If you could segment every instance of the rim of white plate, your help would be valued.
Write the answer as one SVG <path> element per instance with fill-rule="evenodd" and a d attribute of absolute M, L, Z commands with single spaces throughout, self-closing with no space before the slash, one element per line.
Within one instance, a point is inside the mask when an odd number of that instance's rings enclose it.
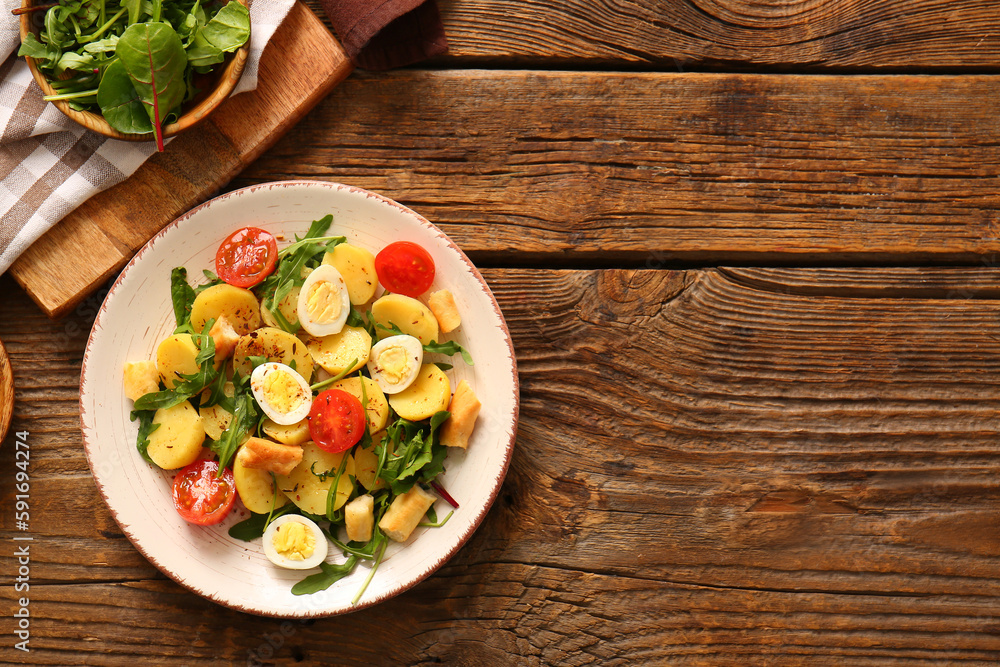
<path fill-rule="evenodd" d="M 143 246 L 121 272 L 104 299 L 89 338 L 83 360 L 80 385 L 80 409 L 85 453 L 97 487 L 116 522 L 137 550 L 166 576 L 191 591 L 224 606 L 244 612 L 265 616 L 292 618 L 326 617 L 352 612 L 378 604 L 407 590 L 424 580 L 455 555 L 481 524 L 499 493 L 511 460 L 519 416 L 519 382 L 515 355 L 508 328 L 494 296 L 479 272 L 462 250 L 437 227 L 411 209 L 381 195 L 357 187 L 321 181 L 295 180 L 259 184 L 224 194 L 196 207 L 167 225 Z M 94 402 L 96 390 L 89 390 L 90 382 L 98 383 L 99 370 L 96 366 L 103 337 L 103 320 L 127 290 L 130 276 L 166 239 L 183 232 L 184 227 L 212 208 L 262 191 L 270 192 L 275 190 L 291 195 L 299 190 L 303 192 L 329 190 L 331 196 L 343 195 L 375 200 L 409 219 L 406 224 L 416 224 L 427 234 L 433 235 L 436 245 L 431 254 L 449 254 L 464 264 L 463 268 L 478 284 L 489 303 L 496 325 L 506 345 L 506 360 L 503 369 L 511 372 L 507 380 L 512 391 L 510 411 L 503 416 L 510 421 L 501 425 L 507 440 L 502 446 L 501 457 L 493 483 L 457 535 L 453 535 L 447 548 L 416 571 L 403 572 L 404 577 L 363 597 L 356 605 L 339 603 L 327 606 L 284 609 L 237 601 L 216 591 L 200 587 L 176 571 L 175 555 L 163 562 L 148 533 L 128 521 L 111 497 L 113 482 L 107 461 L 98 461 L 100 446 L 95 420 L 102 407 Z M 255 222 L 247 220 L 233 222 L 232 229 Z M 133 459 L 138 457 L 131 443 L 123 449 L 131 448 Z M 219 526 L 228 526 L 236 521 L 231 519 Z M 119 392 L 121 379 L 120 374 L 117 379 Z M 123 406 L 127 401 L 120 393 Z M 103 380 L 115 380 L 104 375 Z"/>

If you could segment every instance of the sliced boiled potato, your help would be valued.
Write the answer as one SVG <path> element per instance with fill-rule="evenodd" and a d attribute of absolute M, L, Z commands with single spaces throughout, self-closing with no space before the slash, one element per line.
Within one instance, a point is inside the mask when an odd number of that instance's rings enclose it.
<path fill-rule="evenodd" d="M 310 353 L 317 364 L 332 375 L 340 374 L 348 368 L 352 361 L 356 360 L 355 369 L 363 367 L 368 361 L 371 349 L 372 338 L 364 328 L 346 325 L 339 333 L 321 337 L 307 337 L 305 341 Z"/>
<path fill-rule="evenodd" d="M 183 401 L 174 407 L 157 409 L 151 422 L 159 426 L 150 433 L 147 453 L 152 461 L 161 468 L 168 470 L 178 469 L 195 461 L 201 452 L 205 436 L 202 418 L 189 401 Z"/>
<path fill-rule="evenodd" d="M 386 487 L 387 483 L 384 479 L 375 477 L 378 465 L 378 457 L 374 444 L 370 448 L 356 447 L 354 452 L 355 466 L 355 475 L 358 482 L 366 489 L 370 491 L 378 490 Z M 379 443 L 385 434 L 384 430 L 372 435 L 373 443 Z"/>
<path fill-rule="evenodd" d="M 327 510 L 327 498 L 341 463 L 346 456 L 347 461 L 337 487 L 334 509 L 338 509 L 346 503 L 354 488 L 351 479 L 355 474 L 355 464 L 348 452 L 334 453 L 323 451 L 314 442 L 310 441 L 303 444 L 303 459 L 288 475 L 277 475 L 279 487 L 292 502 L 301 509 L 312 514 L 325 515 Z"/>
<path fill-rule="evenodd" d="M 234 415 L 220 405 L 216 404 L 211 406 L 199 406 L 199 412 L 203 419 L 203 425 L 207 436 L 213 440 L 217 441 L 221 439 L 222 434 L 229 426 Z M 226 383 L 224 390 L 225 395 L 232 398 L 234 394 L 234 385 L 231 383 Z M 209 394 L 209 389 L 201 393 L 200 401 L 207 401 Z"/>
<path fill-rule="evenodd" d="M 374 255 L 366 249 L 346 243 L 336 245 L 332 251 L 325 254 L 323 263 L 333 265 L 344 279 L 352 305 L 366 304 L 374 295 L 378 284 Z"/>
<path fill-rule="evenodd" d="M 277 309 L 284 318 L 293 328 L 299 325 L 297 306 L 299 295 L 301 290 L 301 286 L 293 286 L 285 297 L 278 302 Z M 264 325 L 270 327 L 281 328 L 277 320 L 270 310 L 262 306 L 260 312 Z"/>
<path fill-rule="evenodd" d="M 156 362 L 147 360 L 135 362 L 126 362 L 123 367 L 123 381 L 125 394 L 127 398 L 133 401 L 147 394 L 159 391 L 160 377 Z"/>
<path fill-rule="evenodd" d="M 249 468 L 243 465 L 241 458 L 237 456 L 234 460 L 233 469 L 235 485 L 239 496 L 244 505 L 249 511 L 259 514 L 265 514 L 288 503 L 288 499 L 283 492 L 275 489 L 275 482 L 270 473 L 264 470 Z"/>
<path fill-rule="evenodd" d="M 249 290 L 222 283 L 208 288 L 198 294 L 192 305 L 191 322 L 195 331 L 200 333 L 209 320 L 218 319 L 220 315 L 225 315 L 233 329 L 242 336 L 260 327 L 261 323 L 259 304 L 253 293 Z"/>
<path fill-rule="evenodd" d="M 450 383 L 444 372 L 434 364 L 423 364 L 414 382 L 403 391 L 388 397 L 388 402 L 400 417 L 413 421 L 417 421 L 429 418 L 439 411 L 447 410 L 451 397 Z"/>
<path fill-rule="evenodd" d="M 431 310 L 421 302 L 416 299 L 399 294 L 388 294 L 379 298 L 372 304 L 371 313 L 374 322 L 380 339 L 392 335 L 391 326 L 395 325 L 403 333 L 414 336 L 424 345 L 439 339 L 439 328 L 437 320 Z"/>
<path fill-rule="evenodd" d="M 441 333 L 449 333 L 461 325 L 461 317 L 453 295 L 449 290 L 440 290 L 431 293 L 428 298 L 428 307 L 433 313 L 438 323 L 439 327 Z"/>
<path fill-rule="evenodd" d="M 385 428 L 389 417 L 389 405 L 385 395 L 377 383 L 366 377 L 353 376 L 341 380 L 333 384 L 329 388 L 342 390 L 354 396 L 363 403 L 363 398 L 367 398 L 367 404 L 365 404 L 366 414 L 370 434 Z M 362 381 L 364 386 L 364 397 L 362 390 Z"/>
<path fill-rule="evenodd" d="M 265 357 L 267 361 L 278 362 L 291 366 L 308 381 L 312 378 L 313 360 L 305 344 L 294 335 L 280 329 L 271 327 L 264 327 L 242 336 L 237 344 L 233 359 L 234 369 L 244 378 L 252 371 L 251 356 Z"/>
<path fill-rule="evenodd" d="M 192 334 L 171 334 L 159 344 L 156 354 L 156 366 L 162 381 L 168 389 L 173 388 L 176 382 L 181 380 L 180 375 L 189 375 L 197 372 L 199 368 L 196 360 L 199 350 L 193 339 Z"/>
<path fill-rule="evenodd" d="M 278 442 L 288 445 L 301 445 L 310 439 L 310 435 L 308 419 L 289 425 L 281 425 L 276 423 L 269 419 L 265 419 L 261 426 L 261 430 L 269 437 Z"/>

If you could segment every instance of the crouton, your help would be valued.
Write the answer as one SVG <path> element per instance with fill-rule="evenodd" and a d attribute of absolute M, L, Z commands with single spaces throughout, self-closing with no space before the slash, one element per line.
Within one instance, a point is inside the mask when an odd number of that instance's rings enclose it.
<path fill-rule="evenodd" d="M 439 433 L 439 442 L 447 446 L 467 449 L 472 432 L 481 407 L 481 403 L 467 382 L 462 379 L 456 389 L 448 409 L 450 413 L 449 419 L 443 424 Z"/>
<path fill-rule="evenodd" d="M 378 524 L 383 533 L 392 540 L 399 542 L 406 541 L 436 499 L 433 495 L 424 490 L 418 485 L 414 485 L 411 490 L 396 497 Z"/>
<path fill-rule="evenodd" d="M 243 445 L 238 454 L 242 465 L 247 468 L 264 470 L 281 475 L 288 475 L 298 464 L 302 460 L 303 454 L 302 447 L 295 445 L 287 445 L 256 437 L 251 437 Z"/>
<path fill-rule="evenodd" d="M 351 541 L 366 542 L 370 540 L 372 536 L 374 523 L 374 498 L 369 493 L 356 498 L 344 506 L 347 538 Z"/>
<path fill-rule="evenodd" d="M 146 394 L 159 391 L 159 375 L 156 363 L 152 361 L 140 361 L 136 362 L 126 362 L 123 367 L 124 375 L 124 388 L 126 397 L 133 401 Z"/>
<path fill-rule="evenodd" d="M 215 359 L 217 363 L 230 357 L 233 353 L 240 336 L 235 330 L 224 314 L 219 316 L 211 328 L 209 334 L 212 338 L 215 344 Z"/>

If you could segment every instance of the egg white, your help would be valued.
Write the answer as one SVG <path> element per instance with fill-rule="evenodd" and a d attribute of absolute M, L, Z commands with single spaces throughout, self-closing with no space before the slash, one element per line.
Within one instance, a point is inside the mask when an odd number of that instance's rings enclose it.
<path fill-rule="evenodd" d="M 409 335 L 403 334 L 387 337 L 372 346 L 367 366 L 371 375 L 372 380 L 376 382 L 385 394 L 390 395 L 401 392 L 412 384 L 417 377 L 423 360 L 423 347 L 419 339 Z M 408 364 L 404 375 L 399 382 L 394 382 L 386 373 L 380 358 L 382 354 L 392 347 L 402 347 L 406 352 Z"/>
<path fill-rule="evenodd" d="M 308 416 L 312 405 L 312 392 L 308 383 L 303 376 L 289 366 L 276 362 L 267 362 L 256 367 L 252 372 L 250 381 L 252 394 L 267 417 L 277 424 L 282 425 L 290 425 L 300 422 Z M 297 385 L 303 399 L 290 410 L 283 410 L 275 405 L 267 390 L 266 379 L 270 373 L 287 373 Z"/>
<path fill-rule="evenodd" d="M 301 515 L 287 514 L 279 517 L 269 524 L 263 535 L 263 544 L 264 552 L 268 559 L 277 566 L 289 569 L 310 569 L 318 566 L 327 557 L 329 544 L 325 535 L 316 523 Z M 274 535 L 279 527 L 293 521 L 298 522 L 305 526 L 313 535 L 315 539 L 314 552 L 310 557 L 300 561 L 291 559 L 278 553 L 273 544 Z"/>
<path fill-rule="evenodd" d="M 343 329 L 350 311 L 351 305 L 349 294 L 345 281 L 339 271 L 332 265 L 325 264 L 318 267 L 309 274 L 300 290 L 297 306 L 297 312 L 300 325 L 311 335 L 319 337 L 337 334 Z M 310 312 L 309 302 L 314 289 L 321 288 L 326 285 L 332 293 L 332 297 L 340 306 L 340 310 L 337 316 L 332 318 L 319 320 L 314 313 Z"/>

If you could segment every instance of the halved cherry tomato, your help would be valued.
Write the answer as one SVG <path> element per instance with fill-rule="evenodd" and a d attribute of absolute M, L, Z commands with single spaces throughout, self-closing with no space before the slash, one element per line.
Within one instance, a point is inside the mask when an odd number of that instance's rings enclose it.
<path fill-rule="evenodd" d="M 227 515 L 233 506 L 236 495 L 234 476 L 231 469 L 226 468 L 221 477 L 217 476 L 218 462 L 214 460 L 198 460 L 182 469 L 173 480 L 173 500 L 178 513 L 188 522 L 200 525 L 212 525 L 221 522 Z"/>
<path fill-rule="evenodd" d="M 277 242 L 269 232 L 258 228 L 248 227 L 236 231 L 223 241 L 216 254 L 216 273 L 224 282 L 238 287 L 249 288 L 258 284 L 274 271 L 278 257 Z"/>
<path fill-rule="evenodd" d="M 355 396 L 338 389 L 329 389 L 320 393 L 314 400 L 308 419 L 311 438 L 321 449 L 333 453 L 345 451 L 360 441 L 364 433 L 366 418 L 365 411 L 360 402 Z"/>
<path fill-rule="evenodd" d="M 432 284 L 435 274 L 435 266 L 432 258 L 426 250 L 417 244 L 406 241 L 398 241 L 388 245 L 376 255 L 375 266 L 379 281 L 388 291 L 415 298 L 424 293 Z"/>

